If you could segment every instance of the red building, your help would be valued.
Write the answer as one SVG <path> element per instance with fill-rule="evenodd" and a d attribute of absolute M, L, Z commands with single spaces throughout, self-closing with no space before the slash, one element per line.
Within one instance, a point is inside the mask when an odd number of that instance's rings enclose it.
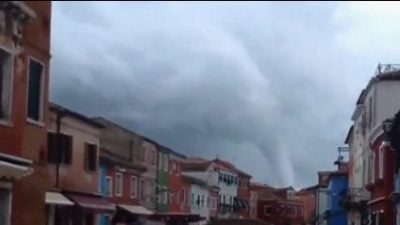
<path fill-rule="evenodd" d="M 284 225 L 288 224 L 295 225 L 301 225 L 304 221 L 304 208 L 302 202 L 297 200 L 294 194 L 295 194 L 293 188 L 288 188 L 276 189 L 267 187 L 258 190 L 257 215 L 258 219 L 268 222 L 275 225 Z"/>
<path fill-rule="evenodd" d="M 378 128 L 371 136 L 370 140 L 371 146 L 371 171 L 367 188 L 370 192 L 371 196 L 368 206 L 372 223 L 375 224 L 394 225 L 394 205 L 391 196 L 394 190 L 395 160 L 395 153 L 391 148 L 389 143 L 386 139 L 386 135 L 383 130 L 384 125 L 383 121 L 383 126 Z"/>
<path fill-rule="evenodd" d="M 44 2 L 2 1 L 0 9 L 0 61 L 1 65 L 0 88 L 0 208 L 0 224 L 8 225 L 45 224 L 45 191 L 48 184 L 48 175 L 44 173 L 46 161 L 46 124 L 48 101 L 48 96 L 50 49 L 51 2 Z"/>
<path fill-rule="evenodd" d="M 315 193 L 318 186 L 311 186 L 313 187 L 308 187 L 303 189 L 296 193 L 296 195 L 298 199 L 302 204 L 304 209 L 304 223 L 307 224 L 314 224 L 315 217 L 316 213 L 316 202 Z"/>
<path fill-rule="evenodd" d="M 170 192 L 170 199 L 168 207 L 170 212 L 174 212 L 189 213 L 190 211 L 189 192 L 190 194 L 190 185 L 183 181 L 181 174 L 182 170 L 182 164 L 186 157 L 183 155 L 174 152 L 170 152 L 169 157 L 170 163 L 169 161 L 170 168 L 168 180 L 168 188 Z"/>
<path fill-rule="evenodd" d="M 238 191 L 237 198 L 239 202 L 240 202 L 242 207 L 238 207 L 238 211 L 239 217 L 245 218 L 249 218 L 250 216 L 250 184 L 251 176 L 248 174 L 238 169 L 235 170 L 237 170 L 239 182 L 238 187 Z"/>

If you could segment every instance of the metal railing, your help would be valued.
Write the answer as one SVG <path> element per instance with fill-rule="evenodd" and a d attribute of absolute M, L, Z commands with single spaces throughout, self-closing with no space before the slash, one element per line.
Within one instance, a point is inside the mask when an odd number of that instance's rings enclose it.
<path fill-rule="evenodd" d="M 399 71 L 400 69 L 400 64 L 378 64 L 377 68 L 375 72 L 375 75 L 379 75 L 381 74 L 388 73 L 396 71 Z"/>
<path fill-rule="evenodd" d="M 347 192 L 347 196 L 351 198 L 349 199 L 354 202 L 362 201 L 370 199 L 369 198 L 369 192 L 364 188 L 348 188 Z"/>

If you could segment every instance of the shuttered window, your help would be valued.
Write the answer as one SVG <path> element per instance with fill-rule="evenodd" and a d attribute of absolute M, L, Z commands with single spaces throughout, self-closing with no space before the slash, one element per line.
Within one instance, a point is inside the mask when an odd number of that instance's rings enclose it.
<path fill-rule="evenodd" d="M 47 134 L 48 140 L 48 162 L 53 163 L 57 163 L 57 157 L 59 157 L 59 162 L 63 164 L 68 164 L 68 165 L 72 164 L 72 148 L 73 140 L 72 136 L 67 135 L 63 134 L 60 134 L 59 139 L 60 137 L 59 144 L 60 142 L 59 148 L 57 145 L 56 140 L 56 133 L 48 132 L 48 136 Z"/>
<path fill-rule="evenodd" d="M 43 93 L 42 91 L 43 81 L 42 83 L 43 75 L 43 68 L 42 64 L 34 60 L 30 59 L 29 64 L 29 70 L 28 93 L 28 111 L 27 113 L 29 118 L 36 121 L 39 121 L 43 118 L 41 118 L 42 97 Z"/>
<path fill-rule="evenodd" d="M 97 145 L 85 143 L 85 169 L 89 171 L 96 171 L 97 169 Z"/>

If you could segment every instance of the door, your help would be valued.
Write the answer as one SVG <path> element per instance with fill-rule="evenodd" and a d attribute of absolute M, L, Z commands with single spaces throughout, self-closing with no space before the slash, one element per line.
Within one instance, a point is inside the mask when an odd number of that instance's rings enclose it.
<path fill-rule="evenodd" d="M 11 200 L 10 202 L 11 196 L 11 192 L 9 188 L 4 188 L 0 187 L 0 224 L 5 225 L 10 225 L 10 216 L 11 210 L 10 212 L 11 204 Z"/>

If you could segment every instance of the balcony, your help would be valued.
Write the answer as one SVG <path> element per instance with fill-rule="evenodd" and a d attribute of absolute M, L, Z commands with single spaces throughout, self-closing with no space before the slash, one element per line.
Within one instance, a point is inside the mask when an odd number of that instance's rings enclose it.
<path fill-rule="evenodd" d="M 369 198 L 369 192 L 364 188 L 349 188 L 347 191 L 346 195 L 341 199 L 341 203 L 342 207 L 343 207 L 349 211 L 351 211 L 356 210 L 361 212 L 362 211 L 366 210 L 367 203 Z"/>

